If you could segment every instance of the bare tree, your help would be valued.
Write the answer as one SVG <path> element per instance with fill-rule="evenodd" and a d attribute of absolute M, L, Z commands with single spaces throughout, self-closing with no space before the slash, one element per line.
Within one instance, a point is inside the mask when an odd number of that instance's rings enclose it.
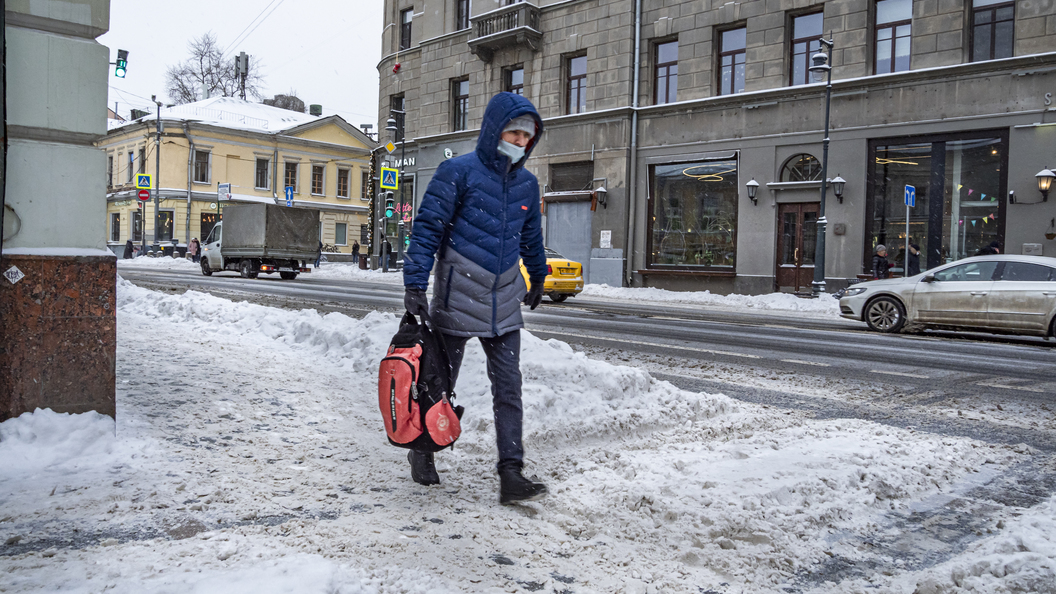
<path fill-rule="evenodd" d="M 205 98 L 206 92 L 210 97 L 219 96 L 239 96 L 240 81 L 235 72 L 235 56 L 224 58 L 222 49 L 218 46 L 216 36 L 210 32 L 204 34 L 188 43 L 190 58 L 174 66 L 168 66 L 166 77 L 167 93 L 176 104 L 190 103 Z M 245 85 L 247 95 L 251 95 L 258 100 L 262 98 L 260 87 L 263 83 L 263 78 L 259 73 L 262 65 L 258 61 L 251 60 L 249 72 Z"/>
<path fill-rule="evenodd" d="M 292 89 L 286 94 L 277 94 L 271 99 L 264 99 L 263 103 L 267 105 L 289 110 L 301 113 L 305 113 L 306 109 L 305 103 L 297 97 L 297 91 Z"/>

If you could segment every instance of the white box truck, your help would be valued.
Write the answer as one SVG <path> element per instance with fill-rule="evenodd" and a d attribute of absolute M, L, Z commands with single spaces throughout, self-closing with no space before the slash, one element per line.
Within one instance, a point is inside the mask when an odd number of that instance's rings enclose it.
<path fill-rule="evenodd" d="M 255 278 L 261 273 L 278 273 L 282 279 L 293 280 L 300 272 L 310 272 L 309 263 L 315 260 L 319 245 L 319 220 L 317 211 L 261 203 L 257 204 L 241 204 L 226 206 L 222 212 L 222 220 L 216 224 L 203 245 L 201 265 L 203 275 L 208 276 L 217 271 L 238 271 L 243 278 Z"/>

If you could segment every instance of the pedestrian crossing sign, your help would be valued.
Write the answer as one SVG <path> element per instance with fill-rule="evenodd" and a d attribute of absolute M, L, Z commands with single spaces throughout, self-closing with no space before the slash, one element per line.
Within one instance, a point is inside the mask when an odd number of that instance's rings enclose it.
<path fill-rule="evenodd" d="M 390 168 L 381 168 L 381 175 L 380 186 L 382 189 L 393 190 L 398 190 L 398 170 Z"/>
<path fill-rule="evenodd" d="M 136 174 L 136 189 L 152 189 L 152 176 L 149 174 Z"/>

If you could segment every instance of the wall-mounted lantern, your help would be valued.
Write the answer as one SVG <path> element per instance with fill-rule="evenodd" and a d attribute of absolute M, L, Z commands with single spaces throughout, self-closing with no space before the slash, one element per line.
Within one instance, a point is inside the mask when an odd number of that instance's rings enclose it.
<path fill-rule="evenodd" d="M 753 202 L 753 205 L 757 205 L 757 195 L 758 189 L 760 184 L 752 178 L 746 185 L 749 199 Z"/>

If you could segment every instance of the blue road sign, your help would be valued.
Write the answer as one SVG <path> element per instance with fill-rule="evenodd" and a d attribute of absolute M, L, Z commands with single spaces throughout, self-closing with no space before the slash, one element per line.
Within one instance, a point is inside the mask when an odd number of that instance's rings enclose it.
<path fill-rule="evenodd" d="M 286 206 L 292 207 L 293 203 L 293 198 L 294 188 L 291 186 L 286 186 L 285 189 Z"/>
<path fill-rule="evenodd" d="M 905 204 L 909 207 L 915 207 L 915 187 L 911 185 L 905 185 Z"/>
<path fill-rule="evenodd" d="M 152 189 L 152 176 L 149 174 L 136 174 L 136 189 Z"/>
<path fill-rule="evenodd" d="M 398 190 L 398 170 L 390 168 L 381 168 L 381 176 L 380 185 L 382 189 L 394 190 Z"/>

